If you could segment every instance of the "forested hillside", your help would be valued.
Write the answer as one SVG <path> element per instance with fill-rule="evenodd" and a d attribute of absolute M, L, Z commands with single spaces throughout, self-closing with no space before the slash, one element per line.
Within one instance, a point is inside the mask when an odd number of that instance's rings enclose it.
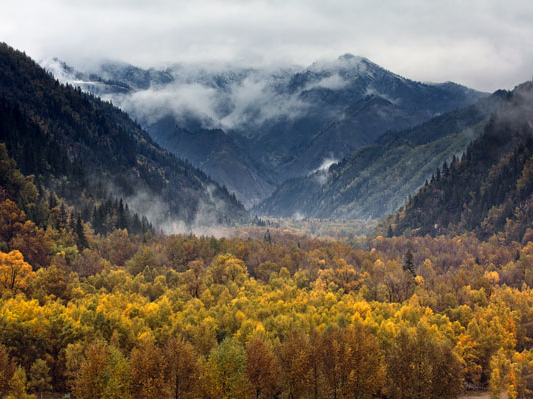
<path fill-rule="evenodd" d="M 461 160 L 453 160 L 451 164 L 447 163 L 438 168 L 428 184 L 420 190 L 396 216 L 389 218 L 385 224 L 391 226 L 389 233 L 397 235 L 407 233 L 417 235 L 431 234 L 438 235 L 445 233 L 459 234 L 473 230 L 480 238 L 486 238 L 501 231 L 508 241 L 529 241 L 531 237 L 533 190 L 532 170 L 533 162 L 533 83 L 527 82 L 517 87 L 508 97 L 504 106 L 494 114 L 481 137 L 471 143 Z"/>
<path fill-rule="evenodd" d="M 258 202 L 258 198 L 266 198 L 274 188 L 272 173 L 264 170 L 246 149 L 239 146 L 235 139 L 220 129 L 204 129 L 198 128 L 194 130 L 185 129 L 176 124 L 174 118 L 168 117 L 161 119 L 149 127 L 149 132 L 159 145 L 171 152 L 195 165 L 216 181 L 223 182 L 230 192 L 235 192 L 238 199 L 249 209 Z"/>
<path fill-rule="evenodd" d="M 171 229 L 169 221 L 184 224 L 205 224 L 228 223 L 245 220 L 248 216 L 241 204 L 223 188 L 186 162 L 178 159 L 158 147 L 146 133 L 124 113 L 112 105 L 72 87 L 61 84 L 24 54 L 1 43 L 0 48 L 0 140 L 6 144 L 9 155 L 15 159 L 26 174 L 35 174 L 37 186 L 41 189 L 41 185 L 56 192 L 83 213 L 84 219 L 88 221 L 95 207 L 101 207 L 104 202 L 111 197 L 117 200 L 121 198 L 139 213 L 148 216 L 158 224 Z"/>
<path fill-rule="evenodd" d="M 456 237 L 382 238 L 365 241 L 364 250 L 345 243 L 311 239 L 274 230 L 242 229 L 245 238 L 222 238 L 175 235 L 131 234 L 123 228 L 108 234 L 96 233 L 78 218 L 63 223 L 61 207 L 49 192 L 39 193 L 31 178 L 23 176 L 0 146 L 3 190 L 0 207 L 0 398 L 32 398 L 28 393 L 48 397 L 48 393 L 69 393 L 80 399 L 109 398 L 352 398 L 356 392 L 359 398 L 454 398 L 463 390 L 489 388 L 495 396 L 505 391 L 509 397 L 524 398 L 532 392 L 533 356 L 533 275 L 533 243 L 503 242 L 496 236 L 483 243 L 471 233 Z M 45 196 L 42 229 L 17 204 L 32 211 Z"/>
<path fill-rule="evenodd" d="M 440 115 L 426 122 L 406 130 L 388 132 L 371 145 L 364 146 L 339 162 L 303 177 L 288 180 L 279 186 L 271 196 L 255 207 L 254 211 L 261 215 L 280 217 L 290 217 L 297 215 L 304 217 L 347 219 L 381 218 L 395 211 L 406 202 L 408 196 L 417 191 L 431 175 L 444 161 L 451 160 L 453 156 L 461 154 L 472 140 L 481 134 L 491 114 L 500 107 L 508 93 L 499 91 L 471 106 Z"/>

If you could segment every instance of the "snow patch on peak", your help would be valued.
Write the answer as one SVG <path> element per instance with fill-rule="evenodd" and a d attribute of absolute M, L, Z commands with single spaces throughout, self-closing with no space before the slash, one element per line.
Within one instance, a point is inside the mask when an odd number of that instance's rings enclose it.
<path fill-rule="evenodd" d="M 356 79 L 359 77 L 368 77 L 373 78 L 375 75 L 379 67 L 364 57 L 356 56 L 349 54 L 345 54 L 333 60 L 324 60 L 315 62 L 307 68 L 307 71 L 319 74 L 338 74 L 346 80 L 351 80 Z"/>

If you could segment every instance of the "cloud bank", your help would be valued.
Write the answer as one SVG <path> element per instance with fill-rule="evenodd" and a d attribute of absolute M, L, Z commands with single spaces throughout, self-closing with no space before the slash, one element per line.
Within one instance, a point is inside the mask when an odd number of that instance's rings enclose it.
<path fill-rule="evenodd" d="M 167 116 L 171 116 L 179 125 L 188 126 L 187 122 L 199 122 L 202 128 L 220 128 L 226 130 L 260 127 L 265 121 L 276 121 L 282 118 L 292 120 L 309 109 L 310 104 L 300 98 L 300 93 L 315 88 L 340 89 L 349 83 L 337 74 L 324 73 L 324 77 L 320 77 L 295 90 L 286 91 L 293 69 L 270 69 L 260 70 L 248 68 L 233 69 L 226 65 L 220 65 L 209 70 L 198 64 L 186 64 L 174 65 L 162 71 L 132 69 L 140 78 L 136 80 L 141 86 L 145 84 L 144 77 L 150 73 L 157 78 L 149 80 L 147 88 L 135 86 L 128 90 L 115 90 L 109 85 L 110 81 L 124 80 L 124 70 L 113 64 L 88 68 L 82 73 L 66 65 L 58 59 L 44 59 L 39 63 L 62 82 L 77 85 L 113 103 L 132 115 L 144 126 L 149 126 Z M 162 82 L 158 81 L 157 76 L 162 74 L 169 79 Z M 104 69 L 114 69 L 119 74 L 113 75 Z M 95 81 L 96 77 L 106 79 L 106 83 Z"/>
<path fill-rule="evenodd" d="M 409 78 L 425 81 L 455 81 L 480 90 L 492 91 L 498 88 L 512 88 L 515 84 L 531 78 L 533 68 L 533 2 L 525 0 L 477 0 L 465 2 L 454 0 L 431 1 L 409 0 L 402 1 L 388 0 L 377 2 L 337 0 L 296 0 L 288 2 L 279 0 L 207 0 L 199 2 L 193 0 L 113 1 L 97 0 L 89 2 L 77 0 L 20 0 L 3 2 L 0 17 L 0 38 L 15 47 L 23 50 L 36 59 L 56 56 L 76 65 L 103 59 L 117 59 L 136 65 L 147 67 L 177 62 L 225 62 L 258 66 L 299 64 L 307 65 L 319 58 L 332 58 L 347 52 L 365 56 L 378 64 Z"/>

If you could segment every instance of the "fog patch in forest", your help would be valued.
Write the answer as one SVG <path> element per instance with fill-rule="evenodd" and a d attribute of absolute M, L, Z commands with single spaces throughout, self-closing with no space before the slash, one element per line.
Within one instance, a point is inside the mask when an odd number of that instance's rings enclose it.
<path fill-rule="evenodd" d="M 326 157 L 322 162 L 318 168 L 309 173 L 309 176 L 311 176 L 321 185 L 325 184 L 327 181 L 330 167 L 335 164 L 339 162 L 339 160 L 332 157 Z"/>

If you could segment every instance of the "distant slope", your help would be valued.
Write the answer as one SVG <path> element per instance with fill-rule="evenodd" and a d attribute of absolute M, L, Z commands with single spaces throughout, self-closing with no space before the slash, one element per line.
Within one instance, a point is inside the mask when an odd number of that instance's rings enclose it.
<path fill-rule="evenodd" d="M 474 105 L 436 117 L 427 122 L 410 129 L 385 134 L 374 144 L 363 147 L 328 169 L 318 171 L 308 176 L 289 180 L 282 184 L 273 194 L 253 210 L 259 214 L 264 215 L 289 217 L 295 215 L 325 218 L 378 218 L 394 211 L 404 204 L 406 198 L 424 184 L 436 168 L 455 154 L 459 154 L 466 148 L 470 141 L 481 133 L 485 122 L 491 113 L 501 105 L 505 92 L 498 92 Z"/>
<path fill-rule="evenodd" d="M 459 233 L 473 231 L 482 238 L 486 238 L 495 233 L 503 232 L 508 239 L 521 241 L 533 222 L 533 82 L 527 82 L 517 87 L 508 97 L 503 107 L 491 118 L 482 135 L 472 143 L 461 161 L 437 171 L 431 182 L 417 193 L 401 212 L 386 221 L 383 228 L 388 230 L 387 226 L 391 225 L 392 234 L 398 235 L 406 233 L 420 235 L 428 234 Z"/>
<path fill-rule="evenodd" d="M 331 61 L 317 62 L 306 68 L 256 69 L 225 66 L 194 66 L 174 65 L 164 70 L 142 69 L 120 63 L 106 63 L 84 73 L 78 72 L 56 60 L 42 63 L 60 78 L 112 101 L 135 118 L 158 143 L 179 157 L 186 159 L 224 185 L 249 207 L 270 195 L 275 187 L 289 178 L 305 176 L 330 159 L 337 160 L 347 156 L 360 147 L 374 143 L 380 136 L 391 129 L 398 130 L 414 126 L 442 113 L 470 105 L 486 94 L 453 83 L 427 84 L 409 80 L 384 69 L 365 58 L 347 54 Z"/>
<path fill-rule="evenodd" d="M 222 182 L 248 209 L 257 204 L 260 198 L 264 198 L 271 194 L 275 187 L 272 181 L 272 177 L 267 175 L 245 150 L 237 144 L 233 138 L 220 129 L 204 129 L 200 128 L 190 131 L 179 126 L 172 117 L 164 117 L 146 128 L 157 143 L 170 152 L 186 160 L 203 171 L 215 181 Z"/>
<path fill-rule="evenodd" d="M 126 114 L 110 104 L 72 87 L 62 85 L 24 54 L 11 48 L 5 44 L 0 44 L 0 96 L 5 109 L 16 109 L 12 113 L 4 112 L 0 116 L 3 120 L 2 141 L 6 142 L 10 155 L 28 171 L 28 161 L 20 158 L 41 157 L 53 148 L 54 154 L 51 159 L 69 160 L 55 169 L 36 169 L 46 183 L 60 185 L 63 178 L 69 177 L 69 164 L 75 165 L 86 187 L 81 186 L 78 195 L 93 195 L 87 187 L 102 186 L 128 201 L 139 212 L 149 216 L 160 225 L 180 221 L 186 224 L 205 223 L 218 223 L 242 220 L 248 217 L 242 205 L 222 187 L 210 179 L 203 173 L 160 148 L 141 127 L 130 119 Z M 29 133 L 32 129 L 37 131 L 36 136 L 40 137 L 45 148 L 41 148 Z"/>

